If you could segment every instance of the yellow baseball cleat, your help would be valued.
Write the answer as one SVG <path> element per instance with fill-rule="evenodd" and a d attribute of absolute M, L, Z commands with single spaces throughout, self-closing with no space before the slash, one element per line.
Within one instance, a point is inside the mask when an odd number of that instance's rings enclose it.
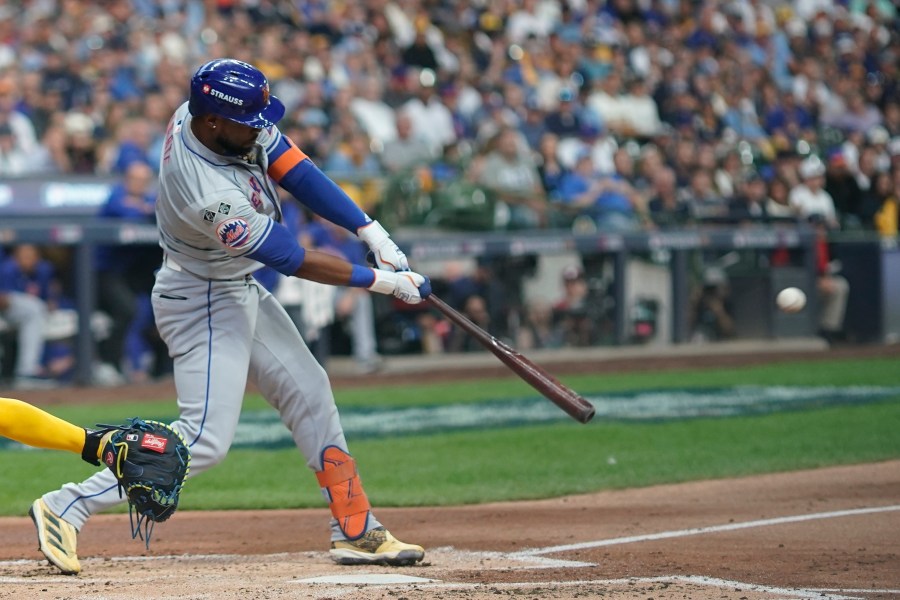
<path fill-rule="evenodd" d="M 410 566 L 424 559 L 424 549 L 420 546 L 402 542 L 393 537 L 385 528 L 379 527 L 366 532 L 361 538 L 352 541 L 342 540 L 332 542 L 330 553 L 335 562 L 342 565 L 360 565 L 371 564 L 395 566 Z"/>
<path fill-rule="evenodd" d="M 54 566 L 58 568 L 63 574 L 70 575 L 78 574 L 81 569 L 79 561 L 76 554 L 77 532 L 76 528 L 53 513 L 47 506 L 42 499 L 36 499 L 30 508 L 29 513 L 36 526 L 40 550 Z"/>

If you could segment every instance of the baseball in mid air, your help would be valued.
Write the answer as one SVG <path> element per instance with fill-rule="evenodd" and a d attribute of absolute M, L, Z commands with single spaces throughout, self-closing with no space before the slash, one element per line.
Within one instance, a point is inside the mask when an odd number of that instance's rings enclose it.
<path fill-rule="evenodd" d="M 776 304 L 781 310 L 787 313 L 796 313 L 803 309 L 806 303 L 806 294 L 798 288 L 794 287 L 789 287 L 780 291 L 776 298 Z"/>

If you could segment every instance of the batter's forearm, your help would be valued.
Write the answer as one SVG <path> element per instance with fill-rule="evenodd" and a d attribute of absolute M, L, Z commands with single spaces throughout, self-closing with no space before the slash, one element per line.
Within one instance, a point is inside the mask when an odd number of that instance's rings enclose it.
<path fill-rule="evenodd" d="M 81 455 L 85 440 L 85 430 L 29 404 L 18 400 L 7 398 L 0 398 L 0 435 L 30 446 L 48 449 L 63 450 Z"/>
<path fill-rule="evenodd" d="M 341 286 L 367 287 L 374 282 L 375 276 L 372 269 L 353 264 L 343 259 L 324 252 L 313 250 L 306 250 L 303 262 L 295 272 L 294 276 L 325 284 Z"/>

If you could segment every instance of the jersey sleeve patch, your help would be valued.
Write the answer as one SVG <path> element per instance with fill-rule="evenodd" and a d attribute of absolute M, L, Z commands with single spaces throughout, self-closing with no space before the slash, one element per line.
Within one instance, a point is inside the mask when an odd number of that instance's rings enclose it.
<path fill-rule="evenodd" d="M 216 229 L 217 236 L 222 244 L 231 248 L 240 248 L 244 246 L 250 238 L 250 225 L 247 220 L 240 218 L 230 218 L 219 223 Z"/>

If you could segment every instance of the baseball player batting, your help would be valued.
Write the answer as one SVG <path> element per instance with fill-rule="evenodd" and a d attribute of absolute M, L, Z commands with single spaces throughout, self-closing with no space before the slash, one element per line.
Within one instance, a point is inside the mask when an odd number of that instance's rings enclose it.
<path fill-rule="evenodd" d="M 164 258 L 151 295 L 157 327 L 174 361 L 174 379 L 178 396 L 179 418 L 172 425 L 187 441 L 192 457 L 190 476 L 220 463 L 233 441 L 247 382 L 252 381 L 288 427 L 309 468 L 314 471 L 331 510 L 331 557 L 339 564 L 409 565 L 424 559 L 423 547 L 398 541 L 381 524 L 372 511 L 344 435 L 328 378 L 312 355 L 283 307 L 250 274 L 265 264 L 284 274 L 333 285 L 362 287 L 416 304 L 431 294 L 428 278 L 410 271 L 406 257 L 379 223 L 371 219 L 290 140 L 275 127 L 286 109 L 270 92 L 266 77 L 254 66 L 232 59 L 216 59 L 201 66 L 190 79 L 190 100 L 177 109 L 168 126 L 161 162 L 156 216 Z M 374 254 L 378 269 L 355 265 L 328 254 L 302 248 L 281 221 L 277 183 L 312 211 L 359 236 Z M 69 533 L 62 548 L 51 539 L 41 539 L 41 549 L 49 558 L 63 551 L 77 565 L 75 535 L 93 514 L 120 502 L 114 478 L 105 470 L 79 484 L 69 484 L 42 497 L 47 511 L 42 518 L 55 520 Z"/>

